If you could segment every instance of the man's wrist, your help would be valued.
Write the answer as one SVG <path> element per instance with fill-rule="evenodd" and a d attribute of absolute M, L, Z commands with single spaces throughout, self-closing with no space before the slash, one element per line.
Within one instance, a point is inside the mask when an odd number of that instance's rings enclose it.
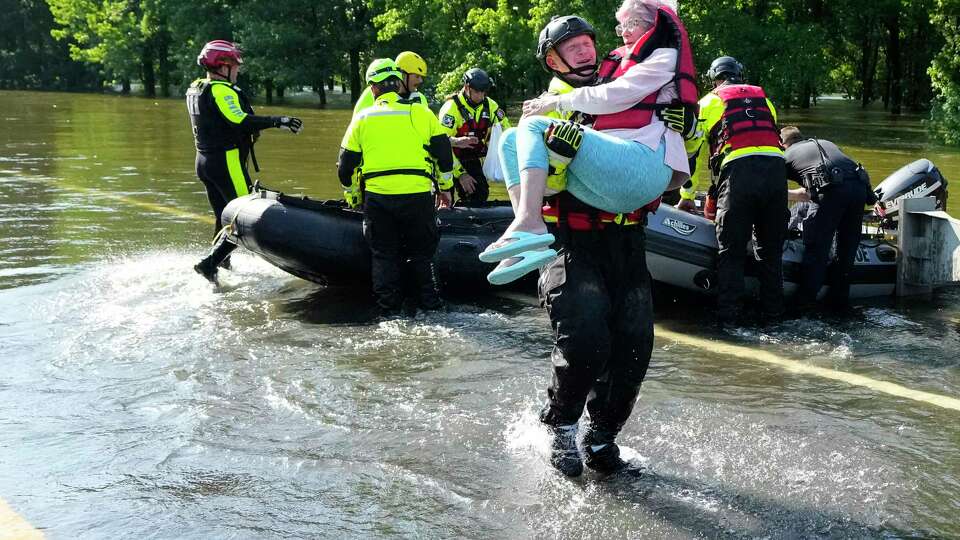
<path fill-rule="evenodd" d="M 451 172 L 441 172 L 439 176 L 437 181 L 439 189 L 445 191 L 451 189 L 453 186 L 453 182 L 452 178 L 453 176 Z"/>

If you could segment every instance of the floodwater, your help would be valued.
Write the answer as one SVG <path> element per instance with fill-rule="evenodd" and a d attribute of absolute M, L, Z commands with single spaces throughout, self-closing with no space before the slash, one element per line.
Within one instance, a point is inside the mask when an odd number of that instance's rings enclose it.
<path fill-rule="evenodd" d="M 849 538 L 960 537 L 960 413 L 954 400 L 960 396 L 960 289 L 942 290 L 932 300 L 862 304 L 850 320 L 804 319 L 761 330 L 744 328 L 720 337 L 703 330 L 707 310 L 694 298 L 659 302 L 657 344 L 640 400 L 619 441 L 642 475 L 561 479 L 546 463 L 547 438 L 535 419 L 548 381 L 551 334 L 545 314 L 526 296 L 455 299 L 447 312 L 404 320 L 378 321 L 364 292 L 323 288 L 288 275 L 249 254 L 237 253 L 218 290 L 191 271 L 212 233 L 208 207 L 193 171 L 192 144 L 182 102 L 103 96 L 0 92 L 0 358 L 0 498 L 50 538 L 273 538 L 410 537 L 437 538 Z M 949 179 L 960 179 L 960 153 L 928 145 L 917 117 L 891 121 L 884 113 L 828 101 L 812 113 L 784 113 L 787 119 L 843 146 L 879 179 L 916 157 L 931 157 Z M 268 131 L 257 146 L 265 185 L 320 197 L 338 196 L 333 164 L 348 112 L 297 109 L 307 128 L 302 135 Z M 892 391 L 862 381 L 885 381 L 928 394 Z M 821 368 L 828 376 L 788 368 Z"/>

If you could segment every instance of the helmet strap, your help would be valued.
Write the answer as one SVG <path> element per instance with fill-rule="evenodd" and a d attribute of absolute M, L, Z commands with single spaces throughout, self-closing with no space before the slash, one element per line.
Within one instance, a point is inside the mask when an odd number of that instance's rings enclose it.
<path fill-rule="evenodd" d="M 547 53 L 547 57 L 552 58 L 555 62 L 560 64 L 559 69 L 550 68 L 555 74 L 561 75 L 569 73 L 573 71 L 569 64 L 566 60 L 556 48 L 551 48 Z"/>
<path fill-rule="evenodd" d="M 230 75 L 232 67 L 232 64 L 228 63 L 221 63 L 215 70 L 210 72 L 222 78 L 223 80 L 230 81 Z M 226 74 L 222 71 L 226 67 Z"/>
<path fill-rule="evenodd" d="M 402 84 L 400 80 L 396 78 L 389 78 L 383 81 L 371 84 L 371 89 L 376 91 L 373 93 L 378 97 L 384 94 L 394 92 L 398 93 L 400 85 Z"/>
<path fill-rule="evenodd" d="M 592 83 L 596 74 L 597 65 L 588 65 L 577 68 L 572 68 L 569 63 L 561 54 L 557 49 L 551 48 L 547 54 L 552 56 L 555 60 L 559 61 L 566 70 L 562 71 L 556 69 L 550 68 L 553 73 L 560 79 L 574 87 L 586 86 Z M 576 79 L 568 78 L 571 74 L 579 78 Z"/>
<path fill-rule="evenodd" d="M 469 90 L 480 91 L 465 83 L 463 89 L 461 93 L 464 99 L 467 103 L 473 107 L 479 106 L 483 102 L 477 103 L 471 99 Z"/>

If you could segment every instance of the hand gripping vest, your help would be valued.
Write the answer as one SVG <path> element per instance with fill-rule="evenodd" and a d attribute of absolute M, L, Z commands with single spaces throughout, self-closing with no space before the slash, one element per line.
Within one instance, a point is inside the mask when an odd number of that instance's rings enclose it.
<path fill-rule="evenodd" d="M 460 161 L 481 159 L 486 156 L 488 150 L 486 142 L 492 124 L 490 99 L 485 98 L 480 106 L 480 118 L 478 122 L 475 117 L 466 107 L 462 101 L 462 95 L 457 95 L 452 98 L 463 120 L 463 124 L 457 129 L 456 137 L 473 136 L 478 138 L 478 144 L 468 148 L 453 148 L 454 153 Z"/>
<path fill-rule="evenodd" d="M 228 84 L 239 96 L 241 110 L 249 114 L 253 114 L 253 109 L 243 92 L 238 88 L 225 82 L 202 79 L 194 82 L 186 92 L 186 102 L 195 140 L 196 149 L 201 152 L 213 152 L 224 151 L 249 145 L 249 135 L 227 121 L 220 112 L 212 94 L 212 87 L 216 84 Z"/>
<path fill-rule="evenodd" d="M 711 160 L 718 161 L 728 152 L 749 147 L 771 147 L 782 148 L 779 136 L 772 113 L 767 104 L 767 99 L 762 87 L 743 84 L 723 84 L 713 91 L 724 102 L 724 111 L 720 121 L 713 126 L 709 135 Z"/>
<path fill-rule="evenodd" d="M 676 84 L 678 97 L 673 103 L 658 104 L 656 101 L 659 90 L 653 92 L 631 108 L 617 113 L 596 116 L 593 126 L 595 130 L 628 129 L 638 129 L 651 123 L 654 113 L 669 106 L 680 105 L 696 109 L 698 102 L 697 90 L 695 82 L 696 71 L 686 29 L 674 11 L 662 5 L 658 9 L 654 25 L 632 46 L 624 46 L 614 50 L 602 61 L 598 71 L 598 85 L 617 79 L 633 66 L 642 62 L 657 48 L 673 48 L 678 50 L 675 76 L 671 84 Z"/>

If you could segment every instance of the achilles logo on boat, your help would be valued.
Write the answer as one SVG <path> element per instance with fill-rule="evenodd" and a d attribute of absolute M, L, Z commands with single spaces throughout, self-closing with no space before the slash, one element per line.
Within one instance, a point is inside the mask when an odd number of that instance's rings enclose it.
<path fill-rule="evenodd" d="M 674 230 L 678 233 L 684 236 L 689 236 L 697 229 L 697 225 L 692 225 L 675 218 L 666 217 L 662 223 L 664 225 Z"/>

